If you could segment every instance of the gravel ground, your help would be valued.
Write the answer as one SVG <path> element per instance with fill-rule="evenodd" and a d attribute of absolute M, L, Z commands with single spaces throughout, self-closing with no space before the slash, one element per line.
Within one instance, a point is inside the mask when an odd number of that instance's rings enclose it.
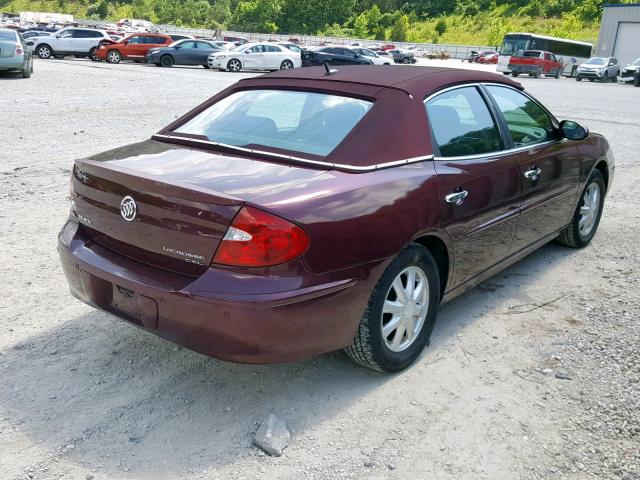
<path fill-rule="evenodd" d="M 0 298 L 0 479 L 7 479 L 332 479 L 640 479 L 640 338 L 638 326 L 640 290 L 638 226 L 640 218 L 630 194 L 640 190 L 638 89 L 611 84 L 577 83 L 567 79 L 521 79 L 527 88 L 562 118 L 572 118 L 607 136 L 617 159 L 617 172 L 597 236 L 588 248 L 575 252 L 552 243 L 442 308 L 431 346 L 413 367 L 398 375 L 380 375 L 353 366 L 340 352 L 288 365 L 254 366 L 228 364 L 182 349 L 77 302 L 69 295 L 56 255 L 56 235 L 67 214 L 68 177 L 72 159 L 147 138 L 155 131 L 243 75 L 184 68 L 165 69 L 133 64 L 109 65 L 73 60 L 36 61 L 32 80 L 0 76 L 1 148 L 0 153 L 0 272 L 5 292 Z M 250 444 L 258 423 L 270 412 L 287 421 L 293 440 L 281 458 L 267 457 Z"/>

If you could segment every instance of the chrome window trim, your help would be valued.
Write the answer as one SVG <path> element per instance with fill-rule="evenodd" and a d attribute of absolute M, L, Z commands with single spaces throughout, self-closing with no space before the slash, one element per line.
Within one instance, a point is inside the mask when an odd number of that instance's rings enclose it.
<path fill-rule="evenodd" d="M 534 143 L 526 146 L 516 147 L 509 149 L 472 155 L 444 157 L 440 156 L 433 156 L 433 160 L 438 161 L 474 160 L 475 159 L 491 157 L 499 157 L 529 150 L 539 147 L 547 146 L 556 143 L 562 143 L 567 139 L 562 139 L 550 140 L 538 143 Z M 495 86 L 510 89 L 522 94 L 532 100 L 550 116 L 555 127 L 558 123 L 557 119 L 538 101 L 526 92 L 510 85 L 491 82 L 472 82 L 446 87 L 431 94 L 423 100 L 426 112 L 426 103 L 433 98 L 443 93 L 454 90 L 467 87 L 472 87 Z"/>
<path fill-rule="evenodd" d="M 255 154 L 275 158 L 293 161 L 313 166 L 339 170 L 356 173 L 365 173 L 387 168 L 417 163 L 434 159 L 433 154 L 393 161 L 367 166 L 358 166 L 320 161 L 289 155 L 241 147 L 212 141 L 172 135 L 160 134 L 153 134 L 152 139 L 180 141 L 183 142 L 190 142 L 210 146 L 216 146 L 241 152 Z"/>

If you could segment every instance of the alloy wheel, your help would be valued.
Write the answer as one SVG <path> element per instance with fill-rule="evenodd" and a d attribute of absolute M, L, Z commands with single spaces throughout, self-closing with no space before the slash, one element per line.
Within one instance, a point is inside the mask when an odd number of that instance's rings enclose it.
<path fill-rule="evenodd" d="M 232 59 L 231 61 L 230 59 L 228 66 L 229 70 L 234 71 L 232 72 L 237 72 L 241 70 L 241 66 L 240 61 L 236 59 Z"/>
<path fill-rule="evenodd" d="M 600 200 L 601 194 L 599 185 L 595 183 L 591 183 L 584 192 L 580 209 L 580 216 L 578 224 L 579 231 L 581 236 L 585 237 L 589 235 L 593 229 L 598 217 L 600 206 Z"/>
<path fill-rule="evenodd" d="M 109 63 L 119 63 L 120 59 L 120 55 L 118 51 L 113 50 L 108 53 L 108 59 Z"/>
<path fill-rule="evenodd" d="M 291 69 L 293 68 L 293 63 L 288 60 L 286 60 L 282 62 L 280 69 L 282 70 Z"/>
<path fill-rule="evenodd" d="M 400 272 L 394 280 L 386 295 L 382 310 L 382 336 L 386 347 L 393 352 L 401 352 L 407 349 L 416 339 L 420 333 L 427 317 L 429 302 L 429 285 L 427 276 L 421 268 L 416 266 L 409 266 Z"/>
<path fill-rule="evenodd" d="M 49 47 L 47 46 L 42 46 L 38 48 L 38 56 L 43 59 L 47 59 L 51 57 L 51 51 Z"/>

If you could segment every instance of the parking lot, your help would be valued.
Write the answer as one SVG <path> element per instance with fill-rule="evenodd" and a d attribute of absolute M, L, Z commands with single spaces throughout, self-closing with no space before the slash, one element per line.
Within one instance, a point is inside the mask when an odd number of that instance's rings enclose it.
<path fill-rule="evenodd" d="M 443 306 L 430 345 L 414 366 L 397 375 L 381 375 L 353 366 L 340 352 L 293 364 L 253 366 L 224 363 L 178 347 L 74 300 L 69 293 L 56 254 L 56 236 L 68 213 L 69 174 L 74 159 L 144 139 L 218 91 L 249 74 L 218 72 L 186 67 L 165 68 L 127 63 L 112 65 L 70 58 L 63 60 L 36 60 L 33 78 L 25 80 L 8 75 L 0 76 L 1 149 L 0 154 L 0 273 L 5 288 L 0 303 L 0 478 L 5 479 L 332 479 L 640 479 L 640 243 L 640 216 L 634 194 L 640 189 L 639 88 L 550 78 L 517 79 L 561 119 L 571 118 L 608 137 L 616 159 L 616 175 L 595 240 L 585 250 L 570 250 L 551 243 L 472 291 Z M 287 421 L 294 437 L 282 458 L 266 457 L 250 444 L 258 424 L 271 412 Z M 423 64 L 462 66 L 461 61 L 419 61 Z"/>

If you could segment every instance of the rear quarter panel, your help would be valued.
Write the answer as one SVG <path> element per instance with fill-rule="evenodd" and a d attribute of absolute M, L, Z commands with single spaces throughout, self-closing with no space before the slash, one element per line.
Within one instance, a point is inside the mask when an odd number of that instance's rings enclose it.
<path fill-rule="evenodd" d="M 442 237 L 443 233 L 438 230 L 439 216 L 436 179 L 433 162 L 427 161 L 421 163 L 366 173 L 348 173 L 333 171 L 315 179 L 311 184 L 301 183 L 290 190 L 261 198 L 258 206 L 298 223 L 306 230 L 310 238 L 310 246 L 304 257 L 305 263 L 313 273 L 321 273 L 337 270 L 394 256 L 406 245 L 420 236 L 429 233 Z"/>

